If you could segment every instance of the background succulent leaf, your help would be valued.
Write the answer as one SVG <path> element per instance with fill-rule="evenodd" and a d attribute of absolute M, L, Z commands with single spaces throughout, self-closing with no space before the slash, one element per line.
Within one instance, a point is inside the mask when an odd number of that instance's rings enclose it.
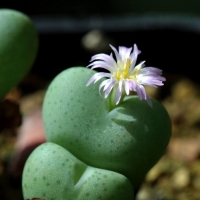
<path fill-rule="evenodd" d="M 32 21 L 29 17 L 22 13 L 18 11 L 10 9 L 0 9 L 0 98 L 3 98 L 6 94 L 11 89 L 21 81 L 27 73 L 32 66 L 35 60 L 37 54 L 38 48 L 38 34 L 36 29 Z"/>

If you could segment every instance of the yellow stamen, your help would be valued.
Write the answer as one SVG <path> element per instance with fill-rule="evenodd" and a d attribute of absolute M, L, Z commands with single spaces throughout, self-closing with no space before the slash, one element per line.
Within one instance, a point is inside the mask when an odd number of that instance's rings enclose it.
<path fill-rule="evenodd" d="M 130 77 L 129 72 L 131 61 L 128 57 L 128 59 L 126 59 L 125 65 L 123 61 L 122 64 L 119 60 L 117 63 L 118 67 L 119 67 L 117 71 L 113 74 L 114 76 L 118 81 L 122 79 L 126 79 Z"/>

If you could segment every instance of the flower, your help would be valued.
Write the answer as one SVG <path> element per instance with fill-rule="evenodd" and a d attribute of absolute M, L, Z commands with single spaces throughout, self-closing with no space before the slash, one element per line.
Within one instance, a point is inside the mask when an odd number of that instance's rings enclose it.
<path fill-rule="evenodd" d="M 86 67 L 91 67 L 91 69 L 102 68 L 107 70 L 111 73 L 103 72 L 98 72 L 91 77 L 85 86 L 89 86 L 93 82 L 95 83 L 102 78 L 106 77 L 107 79 L 102 82 L 99 87 L 99 93 L 103 87 L 104 95 L 106 99 L 114 87 L 117 87 L 115 101 L 116 105 L 119 103 L 123 93 L 125 92 L 126 95 L 129 95 L 130 91 L 135 91 L 138 95 L 140 100 L 147 100 L 148 104 L 152 107 L 151 101 L 147 95 L 145 89 L 143 85 L 147 85 L 152 87 L 163 86 L 163 81 L 167 80 L 162 76 L 162 70 L 154 67 L 144 67 L 144 61 L 135 66 L 138 55 L 141 53 L 136 44 L 135 43 L 132 52 L 132 48 L 127 48 L 123 46 L 119 46 L 119 53 L 116 48 L 111 45 L 110 46 L 113 51 L 115 55 L 116 61 L 113 57 L 112 53 L 108 55 L 102 53 L 95 55 L 91 58 L 91 63 Z"/>

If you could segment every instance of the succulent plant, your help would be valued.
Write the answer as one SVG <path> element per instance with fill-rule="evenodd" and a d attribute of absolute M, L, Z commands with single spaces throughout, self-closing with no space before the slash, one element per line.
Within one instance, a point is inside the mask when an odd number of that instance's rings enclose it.
<path fill-rule="evenodd" d="M 24 198 L 26 199 L 35 197 L 50 200 L 96 200 L 101 199 L 105 200 L 114 199 L 126 200 L 133 199 L 134 190 L 141 184 L 144 179 L 147 172 L 160 158 L 164 154 L 170 138 L 171 132 L 171 122 L 168 114 L 163 105 L 156 100 L 151 98 L 151 108 L 146 102 L 133 95 L 127 96 L 123 99 L 115 107 L 111 106 L 113 95 L 109 95 L 106 99 L 99 96 L 99 90 L 100 82 L 86 87 L 87 82 L 96 72 L 83 67 L 75 66 L 63 71 L 54 78 L 49 87 L 46 93 L 43 106 L 43 117 L 47 141 L 48 142 L 36 148 L 29 157 L 25 165 L 23 173 L 22 183 Z"/>
<path fill-rule="evenodd" d="M 41 197 L 48 200 L 60 200 L 65 199 L 88 200 L 103 199 L 110 200 L 115 199 L 122 200 L 120 199 L 133 200 L 133 189 L 131 184 L 129 180 L 124 176 L 118 173 L 107 170 L 92 167 L 87 165 L 79 160 L 68 151 L 64 148 L 59 145 L 52 143 L 48 142 L 39 146 L 31 155 L 28 160 L 24 171 L 23 178 L 23 185 L 24 195 L 25 199 L 32 197 Z"/>
<path fill-rule="evenodd" d="M 0 76 L 1 74 L 0 81 L 0 99 L 4 97 L 7 93 L 21 81 L 28 72 L 32 66 L 35 60 L 37 54 L 38 48 L 38 34 L 33 22 L 27 15 L 18 11 L 10 9 L 0 9 Z"/>

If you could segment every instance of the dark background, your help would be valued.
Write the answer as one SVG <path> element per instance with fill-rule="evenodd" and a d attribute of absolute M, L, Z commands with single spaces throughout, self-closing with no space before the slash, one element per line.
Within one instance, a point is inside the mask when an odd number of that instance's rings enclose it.
<path fill-rule="evenodd" d="M 31 72 L 38 74 L 44 78 L 51 79 L 58 73 L 66 68 L 78 65 L 86 66 L 89 62 L 90 58 L 95 52 L 89 51 L 82 46 L 81 40 L 85 34 L 92 30 L 97 29 L 101 31 L 114 42 L 114 46 L 123 45 L 129 47 L 136 43 L 142 51 L 138 61 L 146 60 L 146 65 L 153 66 L 163 69 L 166 73 L 181 74 L 186 75 L 195 81 L 199 80 L 197 72 L 199 64 L 199 51 L 200 41 L 199 37 L 200 31 L 200 2 L 197 0 L 191 0 L 189 5 L 187 0 L 172 0 L 164 1 L 154 0 L 150 1 L 144 0 L 125 0 L 122 2 L 118 0 L 113 0 L 105 1 L 99 0 L 93 1 L 89 0 L 81 1 L 69 1 L 59 0 L 55 1 L 39 0 L 1 0 L 0 4 L 0 8 L 9 8 L 18 10 L 28 15 L 34 22 L 38 31 L 40 39 L 40 46 L 38 56 Z"/>
<path fill-rule="evenodd" d="M 172 13 L 182 13 L 195 14 L 199 15 L 200 8 L 199 6 L 200 4 L 198 0 L 190 0 L 188 3 L 188 0 L 165 0 L 161 1 L 157 0 L 153 0 L 149 1 L 145 0 L 97 0 L 93 1 L 89 0 L 83 0 L 85 1 L 79 0 L 74 1 L 66 0 L 58 0 L 54 1 L 42 0 L 1 0 L 0 7 L 7 7 L 19 10 L 25 13 L 30 15 L 34 14 L 42 14 L 52 15 L 59 14 L 79 16 L 88 15 L 101 15 L 108 14 L 106 15 L 119 14 L 126 14 L 130 13 L 143 14 L 149 12 Z"/>

